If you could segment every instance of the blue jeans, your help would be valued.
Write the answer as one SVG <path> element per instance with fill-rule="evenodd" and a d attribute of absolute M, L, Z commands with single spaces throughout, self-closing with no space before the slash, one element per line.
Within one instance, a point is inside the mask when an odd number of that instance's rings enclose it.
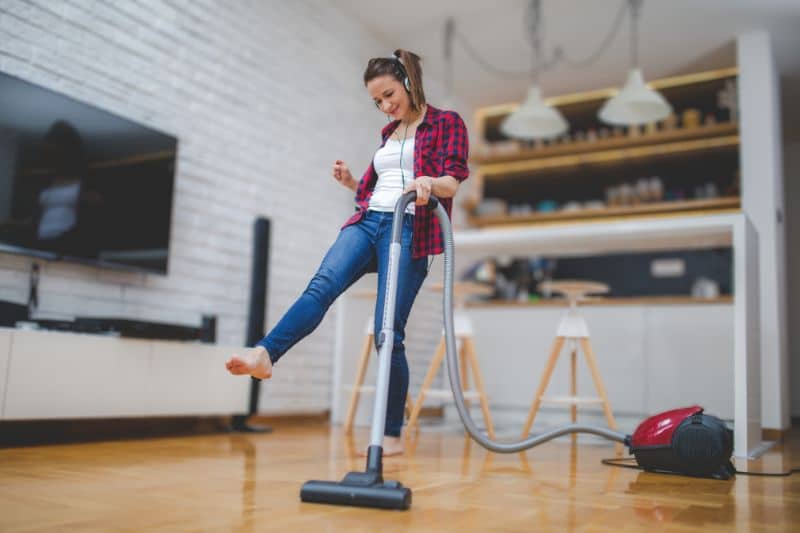
<path fill-rule="evenodd" d="M 343 228 L 324 258 L 318 270 L 303 293 L 276 325 L 258 344 L 266 348 L 274 364 L 295 344 L 316 328 L 335 299 L 364 274 L 377 268 L 378 276 L 377 298 L 374 316 L 376 345 L 382 325 L 388 269 L 393 213 L 369 211 L 360 222 Z M 413 228 L 413 216 L 405 213 L 403 221 L 402 251 L 399 263 L 397 295 L 393 329 L 394 334 L 385 429 L 385 435 L 399 436 L 402 428 L 405 403 L 409 382 L 409 371 L 404 348 L 405 327 L 414 300 L 427 274 L 427 257 L 413 259 L 411 247 Z"/>

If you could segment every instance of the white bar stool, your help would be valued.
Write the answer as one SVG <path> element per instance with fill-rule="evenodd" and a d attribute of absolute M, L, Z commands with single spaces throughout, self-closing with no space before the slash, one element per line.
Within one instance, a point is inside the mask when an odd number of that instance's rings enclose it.
<path fill-rule="evenodd" d="M 609 426 L 612 430 L 617 427 L 589 339 L 588 325 L 578 309 L 578 301 L 586 299 L 587 295 L 607 293 L 610 289 L 606 284 L 577 280 L 544 282 L 538 285 L 540 292 L 564 294 L 569 303 L 568 309 L 558 325 L 557 334 L 522 432 L 522 437 L 527 438 L 542 403 L 566 404 L 570 406 L 572 423 L 577 421 L 577 406 L 581 404 L 601 404 Z M 570 396 L 545 397 L 544 394 L 550 380 L 561 350 L 568 341 L 571 353 L 571 373 Z M 587 398 L 577 396 L 577 384 L 576 365 L 578 344 L 583 352 L 599 397 Z"/>

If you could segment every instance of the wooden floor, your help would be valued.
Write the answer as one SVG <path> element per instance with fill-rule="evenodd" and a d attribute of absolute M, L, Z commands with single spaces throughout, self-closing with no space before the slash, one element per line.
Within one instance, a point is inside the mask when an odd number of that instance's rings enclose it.
<path fill-rule="evenodd" d="M 356 442 L 344 440 L 337 428 L 315 425 L 277 427 L 271 435 L 231 434 L 0 449 L 0 531 L 177 530 L 230 531 L 246 530 L 311 531 L 535 531 L 689 530 L 706 531 L 800 531 L 800 474 L 787 478 L 757 478 L 742 476 L 730 482 L 645 473 L 601 465 L 599 459 L 613 455 L 614 446 L 591 437 L 580 437 L 576 446 L 569 437 L 522 454 L 494 455 L 469 442 L 458 431 L 424 427 L 406 457 L 385 459 L 386 478 L 399 480 L 413 489 L 413 506 L 406 513 L 300 503 L 299 486 L 307 479 L 339 479 L 346 471 L 363 469 L 363 460 L 355 456 L 355 446 L 366 443 L 367 431 L 358 432 Z M 763 460 L 738 464 L 739 468 L 779 470 L 800 464 L 800 434 L 792 433 L 784 445 L 769 452 Z"/>

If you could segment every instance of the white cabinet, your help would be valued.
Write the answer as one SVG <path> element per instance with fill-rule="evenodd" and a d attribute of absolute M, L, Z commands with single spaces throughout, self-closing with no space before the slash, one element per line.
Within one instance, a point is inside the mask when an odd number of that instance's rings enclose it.
<path fill-rule="evenodd" d="M 613 411 L 618 414 L 640 417 L 668 409 L 696 403 L 705 407 L 708 412 L 728 419 L 733 418 L 733 309 L 731 305 L 634 305 L 585 306 L 581 310 L 589 326 L 591 342 Z M 558 323 L 565 308 L 544 306 L 536 307 L 469 307 L 475 333 L 476 347 L 491 407 L 499 411 L 508 410 L 522 415 L 529 409 L 552 346 Z M 566 395 L 569 390 L 569 350 L 566 344 L 545 395 Z M 578 395 L 597 396 L 590 374 L 579 349 L 578 368 Z M 600 411 L 598 406 L 585 406 L 584 410 Z"/>
<path fill-rule="evenodd" d="M 734 376 L 733 371 L 733 308 L 728 305 L 703 305 L 699 306 L 653 306 L 644 309 L 646 339 L 643 352 L 646 356 L 647 366 L 646 380 L 648 385 L 647 412 L 653 413 L 690 404 L 702 405 L 708 413 L 727 419 L 733 419 Z"/>
<path fill-rule="evenodd" d="M 590 341 L 613 409 L 618 409 L 622 413 L 647 413 L 647 407 L 649 384 L 646 379 L 646 366 L 649 355 L 645 347 L 645 340 L 648 329 L 644 318 L 646 307 L 636 306 L 618 306 L 598 307 L 592 306 L 581 309 L 589 327 Z M 590 374 L 583 358 L 579 357 L 580 364 L 578 378 L 580 396 L 597 396 Z M 595 406 L 599 413 L 600 406 Z"/>
<path fill-rule="evenodd" d="M 240 376 L 232 376 L 224 369 L 224 362 L 234 348 L 194 343 L 129 339 L 70 333 L 14 330 L 0 330 L 0 346 L 10 346 L 5 394 L 4 419 L 44 419 L 67 418 L 188 415 L 222 415 L 246 412 L 250 380 Z M 3 351 L 0 347 L 0 372 L 3 370 Z"/>
<path fill-rule="evenodd" d="M 0 328 L 0 420 L 4 419 L 5 397 L 8 367 L 10 356 L 12 335 L 10 330 L 4 328 Z"/>
<path fill-rule="evenodd" d="M 530 404 L 549 353 L 559 318 L 559 312 L 553 308 L 541 309 L 491 308 L 471 308 L 466 311 L 472 322 L 476 352 L 490 405 L 493 409 L 516 408 Z M 554 387 L 547 392 L 562 393 L 566 390 L 566 380 L 563 368 L 559 364 L 551 381 Z"/>
<path fill-rule="evenodd" d="M 145 414 L 142 406 L 146 375 L 150 360 L 150 344 L 146 341 L 127 340 L 89 335 L 34 331 L 15 331 L 7 386 L 5 419 L 65 418 L 89 416 L 104 417 L 124 412 L 134 416 Z"/>
<path fill-rule="evenodd" d="M 242 376 L 231 376 L 223 366 L 228 357 L 235 349 L 203 344 L 159 341 L 153 341 L 152 358 L 144 390 L 142 410 L 150 415 L 196 415 L 246 413 L 248 404 L 250 379 Z"/>
<path fill-rule="evenodd" d="M 490 403 L 493 407 L 525 410 L 529 408 L 551 350 L 558 324 L 564 312 L 563 308 L 545 306 L 525 308 L 472 308 L 468 310 L 474 327 L 476 348 Z M 623 409 L 628 412 L 641 413 L 645 411 L 645 364 L 642 352 L 644 333 L 642 312 L 640 307 L 617 306 L 610 313 L 609 308 L 590 308 L 583 310 L 589 325 L 592 345 L 613 408 Z M 569 345 L 565 344 L 545 395 L 566 395 L 569 391 Z M 579 348 L 578 365 L 578 395 L 583 396 L 596 396 L 595 388 L 584 358 Z"/>

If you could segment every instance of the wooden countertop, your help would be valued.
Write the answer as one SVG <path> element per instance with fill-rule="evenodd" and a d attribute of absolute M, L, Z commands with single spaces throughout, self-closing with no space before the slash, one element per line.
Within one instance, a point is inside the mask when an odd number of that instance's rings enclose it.
<path fill-rule="evenodd" d="M 733 304 L 733 296 L 725 295 L 715 298 L 695 298 L 688 296 L 620 297 L 597 297 L 580 301 L 579 306 L 617 306 L 640 305 L 700 305 Z M 466 302 L 466 308 L 514 308 L 537 307 L 567 307 L 567 300 L 560 298 L 538 300 L 534 302 L 523 302 L 500 300 L 487 300 L 483 301 L 475 300 Z"/>

